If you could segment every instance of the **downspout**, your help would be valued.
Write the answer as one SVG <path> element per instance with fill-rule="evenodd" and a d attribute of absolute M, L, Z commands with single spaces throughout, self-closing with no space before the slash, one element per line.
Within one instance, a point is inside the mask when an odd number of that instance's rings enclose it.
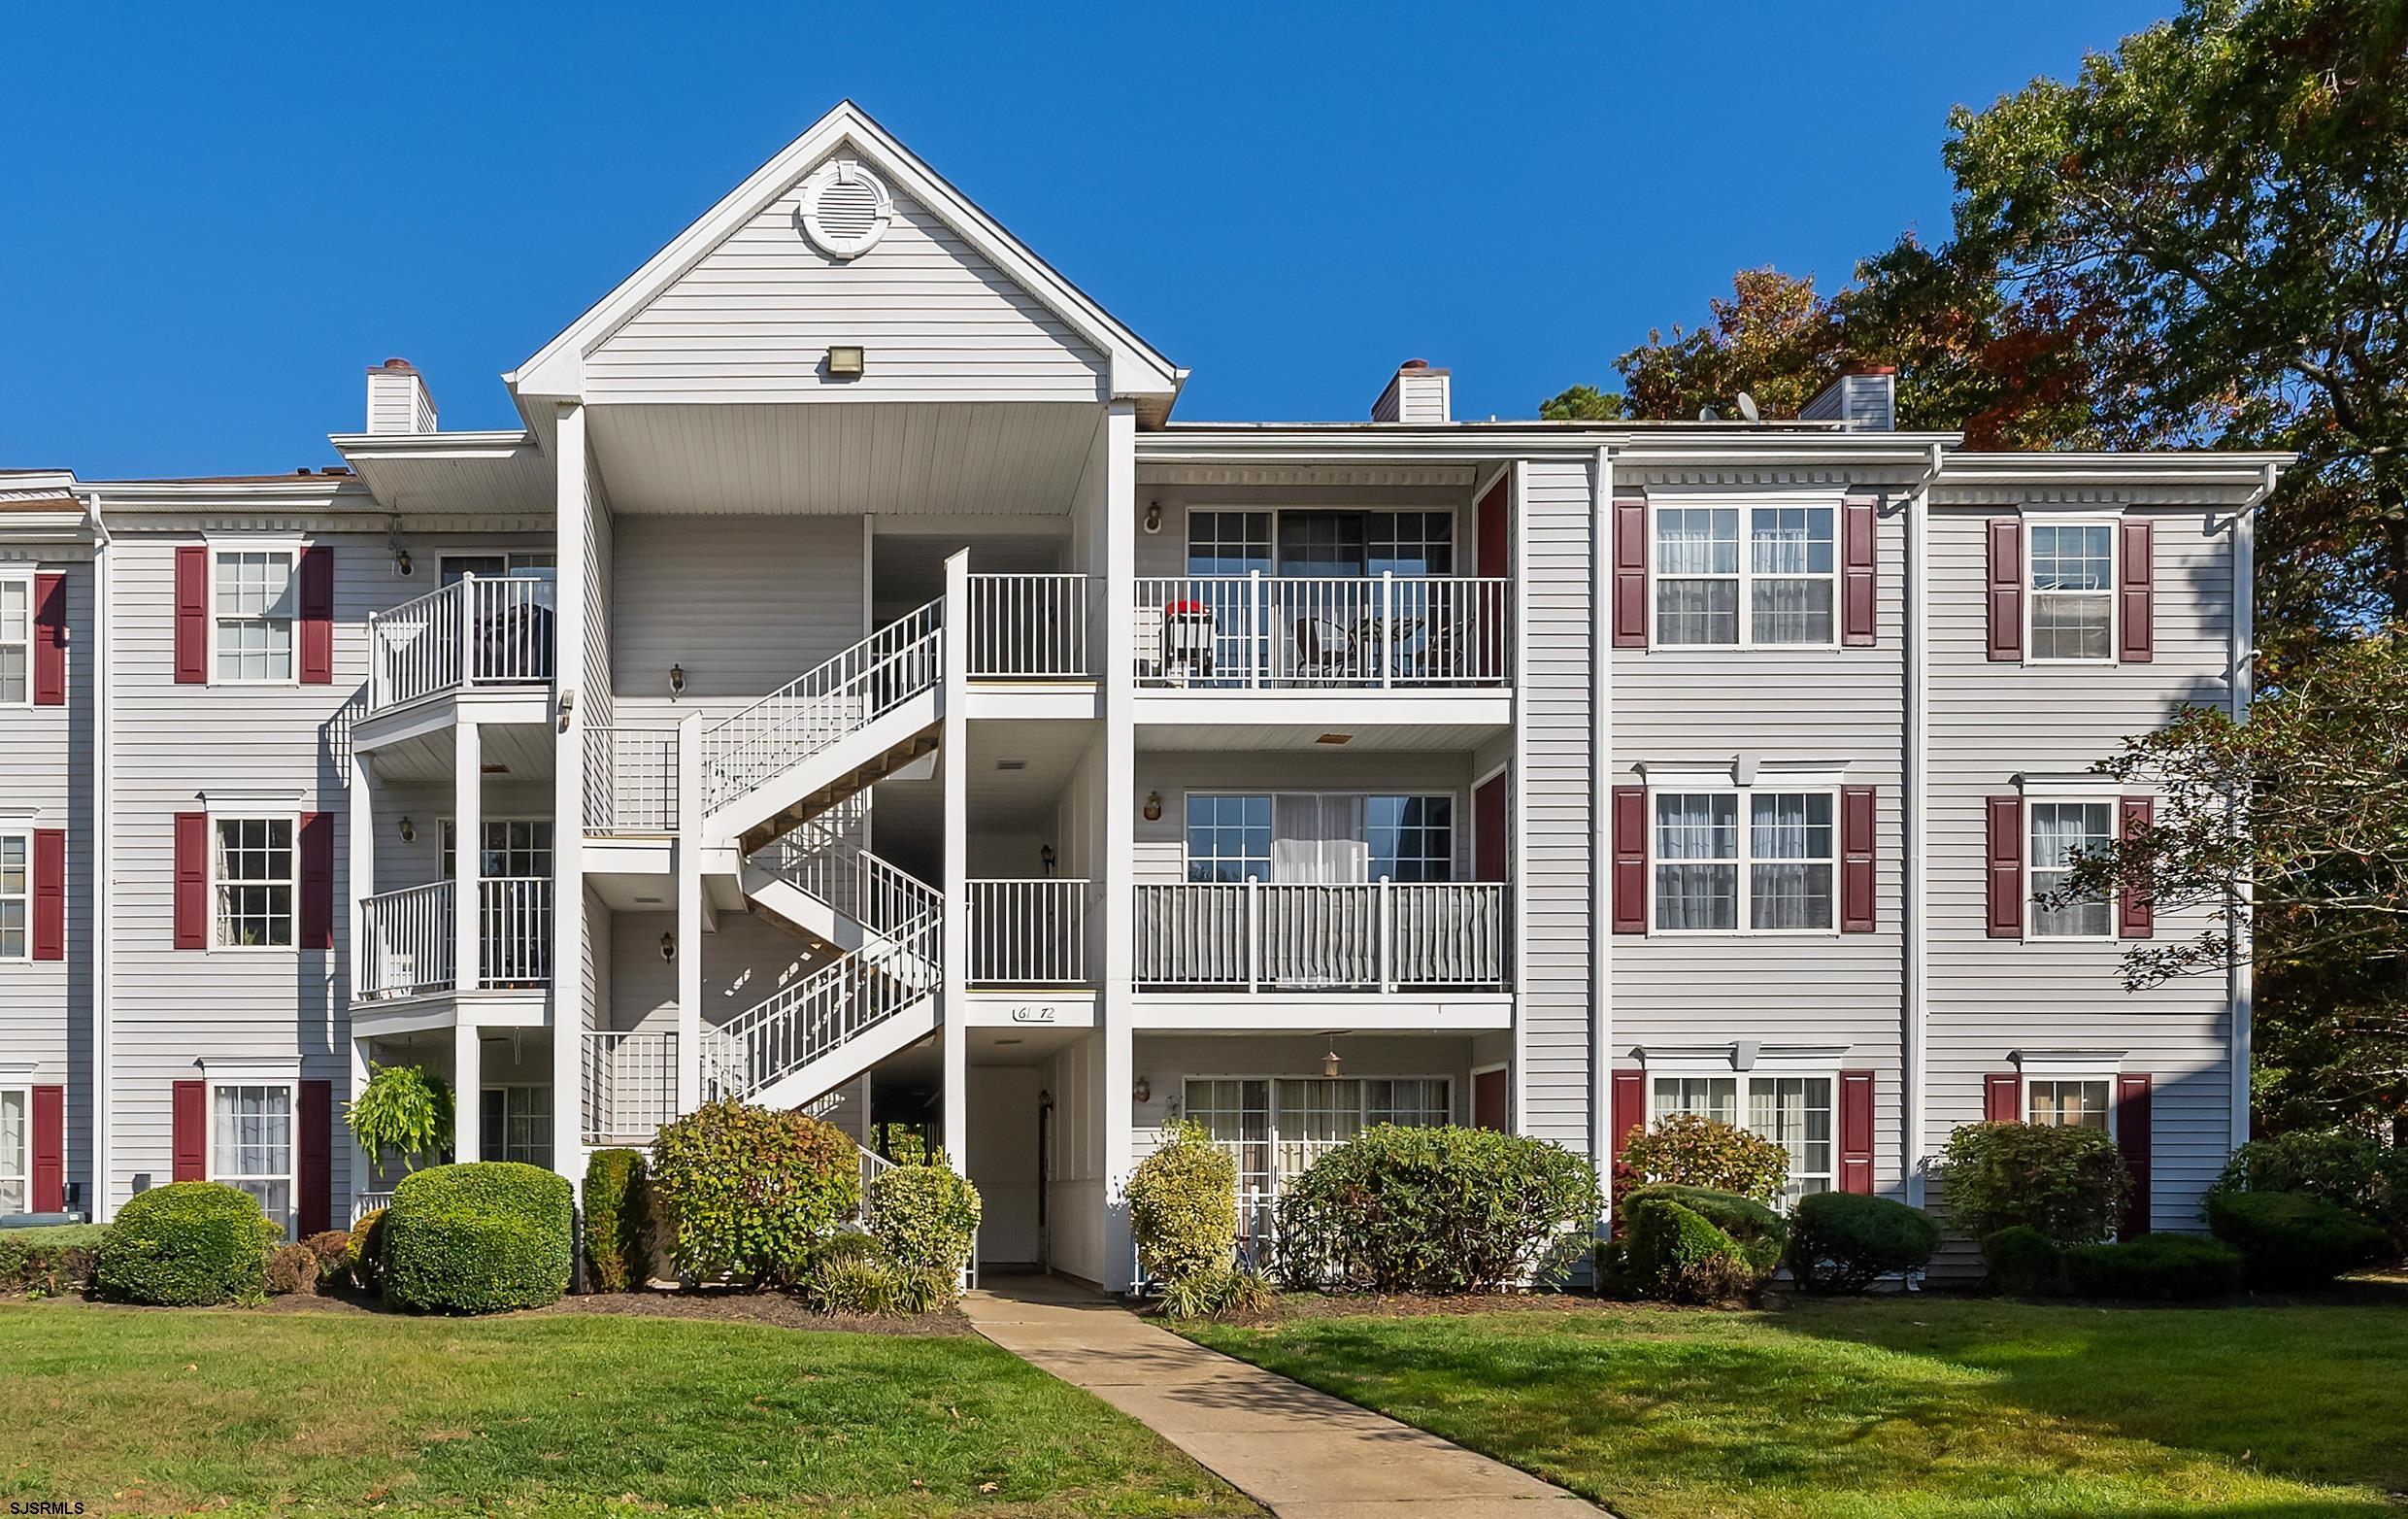
<path fill-rule="evenodd" d="M 1591 811 L 1590 963 L 1592 1025 L 1590 1047 L 1590 1156 L 1604 1180 L 1612 1146 L 1611 886 L 1613 877 L 1611 827 L 1613 623 L 1613 494 L 1611 449 L 1598 447 L 1592 468 L 1590 597 L 1592 650 L 1590 807 Z M 1526 714 L 1516 713 L 1517 727 L 1527 722 Z"/>
<path fill-rule="evenodd" d="M 113 653 L 112 538 L 103 520 L 100 496 L 95 490 L 85 500 L 94 538 L 93 580 L 92 734 L 91 875 L 91 1219 L 106 1224 L 113 1216 L 111 1184 L 114 1170 L 112 1048 L 114 914 L 112 910 L 113 852 L 112 780 L 114 752 L 111 673 Z"/>
<path fill-rule="evenodd" d="M 1928 695 L 1929 676 L 1928 514 L 1931 491 L 1945 465 L 1944 446 L 1935 442 L 1929 449 L 1924 472 L 1905 502 L 1906 579 L 1905 753 L 1906 851 L 1905 914 L 1905 1003 L 1902 1035 L 1903 1190 L 1910 1204 L 1923 1206 L 1927 1157 L 1925 1094 L 1928 960 Z"/>
<path fill-rule="evenodd" d="M 2254 966 L 2252 962 L 2251 903 L 2237 889 L 2233 894 L 2231 928 L 2227 943 L 2227 990 L 2230 1025 L 2228 1047 L 2230 1144 L 2236 1149 L 2250 1139 L 2253 1062 Z M 2279 483 L 2279 465 L 2269 462 L 2263 465 L 2259 483 L 2232 519 L 2230 695 L 2232 719 L 2237 723 L 2247 722 L 2254 695 L 2254 515 Z"/>

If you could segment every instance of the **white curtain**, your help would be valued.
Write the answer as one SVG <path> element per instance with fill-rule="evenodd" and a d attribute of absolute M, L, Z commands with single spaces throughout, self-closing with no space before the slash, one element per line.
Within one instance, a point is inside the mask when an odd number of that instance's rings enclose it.
<path fill-rule="evenodd" d="M 1365 797 L 1357 795 L 1281 794 L 1275 798 L 1271 880 L 1278 883 L 1344 884 L 1367 882 L 1370 878 L 1370 847 L 1367 839 Z"/>
<path fill-rule="evenodd" d="M 1729 793 L 1665 793 L 1655 796 L 1656 906 L 1659 927 L 1668 930 L 1723 929 L 1737 928 L 1737 799 Z"/>

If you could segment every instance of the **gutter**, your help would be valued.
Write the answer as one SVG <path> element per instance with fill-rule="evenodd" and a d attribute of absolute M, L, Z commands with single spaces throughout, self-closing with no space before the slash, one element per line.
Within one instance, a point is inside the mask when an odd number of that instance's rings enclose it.
<path fill-rule="evenodd" d="M 1932 489 L 1948 462 L 1942 444 L 1929 446 L 1924 472 L 1905 500 L 1906 619 L 1904 785 L 1907 880 L 1905 884 L 1905 988 L 1902 1034 L 1902 1182 L 1908 1202 L 1923 1207 L 1927 1158 L 1926 1091 L 1928 948 L 1928 856 L 1929 764 L 1928 697 L 1929 671 L 1928 511 Z"/>

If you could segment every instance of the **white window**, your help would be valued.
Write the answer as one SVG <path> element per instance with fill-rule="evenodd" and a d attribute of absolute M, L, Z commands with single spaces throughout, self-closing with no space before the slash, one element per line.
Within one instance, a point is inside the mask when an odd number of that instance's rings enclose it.
<path fill-rule="evenodd" d="M 1836 797 L 1831 791 L 1727 790 L 1654 792 L 1654 925 L 1662 932 L 1828 931 L 1835 926 Z"/>
<path fill-rule="evenodd" d="M 2113 1082 L 2106 1078 L 2044 1077 L 2025 1081 L 2027 1121 L 2035 1126 L 2086 1128 L 2113 1133 Z"/>
<path fill-rule="evenodd" d="M 502 553 L 443 555 L 439 564 L 439 579 L 442 586 L 456 584 L 464 575 L 474 575 L 482 579 L 519 576 L 550 581 L 555 577 L 556 556 L 550 551 L 511 551 Z"/>
<path fill-rule="evenodd" d="M 2034 937 L 2103 938 L 2113 937 L 2112 903 L 2105 896 L 2044 906 L 2044 899 L 2066 881 L 2080 854 L 2101 852 L 2113 840 L 2114 803 L 2104 800 L 2033 800 L 2028 802 L 2029 861 L 2028 874 L 2029 934 Z"/>
<path fill-rule="evenodd" d="M 1201 1126 L 1238 1164 L 1240 1189 L 1256 1208 L 1321 1156 L 1376 1123 L 1436 1128 L 1452 1121 L 1452 1082 L 1440 1077 L 1378 1078 L 1194 1078 L 1185 1082 L 1185 1116 Z"/>
<path fill-rule="evenodd" d="M 217 947 L 224 948 L 290 947 L 293 943 L 297 859 L 294 844 L 294 821 L 289 818 L 251 819 L 214 819 L 213 877 Z"/>
<path fill-rule="evenodd" d="M 30 1090 L 22 1087 L 0 1088 L 0 1215 L 30 1211 L 30 1135 L 31 1110 Z"/>
<path fill-rule="evenodd" d="M 1655 570 L 1657 647 L 1828 646 L 1835 641 L 1836 574 L 1836 510 L 1830 506 L 1667 507 L 1656 510 Z"/>
<path fill-rule="evenodd" d="M 1398 883 L 1443 883 L 1455 880 L 1453 794 L 1329 793 L 1189 793 L 1186 798 L 1186 876 L 1191 882 L 1266 882 L 1336 885 L 1372 883 L 1384 878 Z"/>
<path fill-rule="evenodd" d="M 22 960 L 30 958 L 31 874 L 31 835 L 22 831 L 0 833 L 0 961 Z"/>
<path fill-rule="evenodd" d="M 294 678 L 293 634 L 297 595 L 295 569 L 297 556 L 291 551 L 217 551 L 215 557 L 216 680 L 224 683 L 288 683 Z"/>
<path fill-rule="evenodd" d="M 1733 1076 L 1658 1076 L 1652 1082 L 1651 1125 L 1676 1115 L 1688 1114 L 1729 1126 L 1738 1125 L 1737 1078 Z"/>
<path fill-rule="evenodd" d="M 0 706 L 30 705 L 33 649 L 33 581 L 20 576 L 0 576 Z"/>
<path fill-rule="evenodd" d="M 1657 1075 L 1651 1080 L 1650 1124 L 1677 1114 L 1688 1114 L 1745 1130 L 1784 1146 L 1789 1157 L 1789 1169 L 1780 1201 L 1785 1208 L 1805 1195 L 1832 1190 L 1836 1176 L 1833 1096 L 1835 1081 L 1828 1075 L 1750 1074 L 1744 1078 L 1746 1103 L 1743 1113 L 1740 1098 L 1744 1079 L 1736 1075 Z"/>
<path fill-rule="evenodd" d="M 256 1197 L 268 1219 L 291 1233 L 295 1177 L 292 1086 L 285 1084 L 230 1084 L 212 1086 L 213 1116 L 209 1157 L 209 1178 Z"/>
<path fill-rule="evenodd" d="M 484 1088 L 481 1141 L 485 1159 L 523 1163 L 549 1169 L 552 1164 L 551 1088 L 543 1086 L 512 1085 Z"/>
<path fill-rule="evenodd" d="M 2029 621 L 2029 659 L 2109 661 L 2113 656 L 2114 584 L 2114 525 L 2096 523 L 2056 523 L 2035 522 L 2028 527 Z"/>

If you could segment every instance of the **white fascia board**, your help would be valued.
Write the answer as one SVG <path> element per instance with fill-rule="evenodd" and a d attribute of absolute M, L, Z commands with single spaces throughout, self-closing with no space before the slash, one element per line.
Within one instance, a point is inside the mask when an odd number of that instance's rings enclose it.
<path fill-rule="evenodd" d="M 2258 486 L 2269 465 L 2279 471 L 2296 460 L 2295 454 L 2277 452 L 2145 451 L 2126 453 L 1951 453 L 1946 463 L 1946 487 L 2013 484 L 2055 486 L 2076 483 L 2109 486 Z"/>
<path fill-rule="evenodd" d="M 1619 474 L 1624 465 L 1772 465 L 1915 468 L 1924 459 L 1930 439 L 1885 433 L 1878 447 L 1856 433 L 1701 434 L 1670 442 L 1614 426 L 1532 422 L 1523 424 L 1456 423 L 1423 428 L 1370 423 L 1283 426 L 1174 427 L 1140 433 L 1136 441 L 1139 463 L 1254 464 L 1488 462 L 1504 457 L 1591 458 L 1601 446 L 1613 450 Z"/>
<path fill-rule="evenodd" d="M 328 441 L 348 459 L 433 459 L 506 460 L 524 456 L 540 456 L 541 452 L 532 430 L 498 430 L 400 434 L 346 433 L 328 434 Z"/>

